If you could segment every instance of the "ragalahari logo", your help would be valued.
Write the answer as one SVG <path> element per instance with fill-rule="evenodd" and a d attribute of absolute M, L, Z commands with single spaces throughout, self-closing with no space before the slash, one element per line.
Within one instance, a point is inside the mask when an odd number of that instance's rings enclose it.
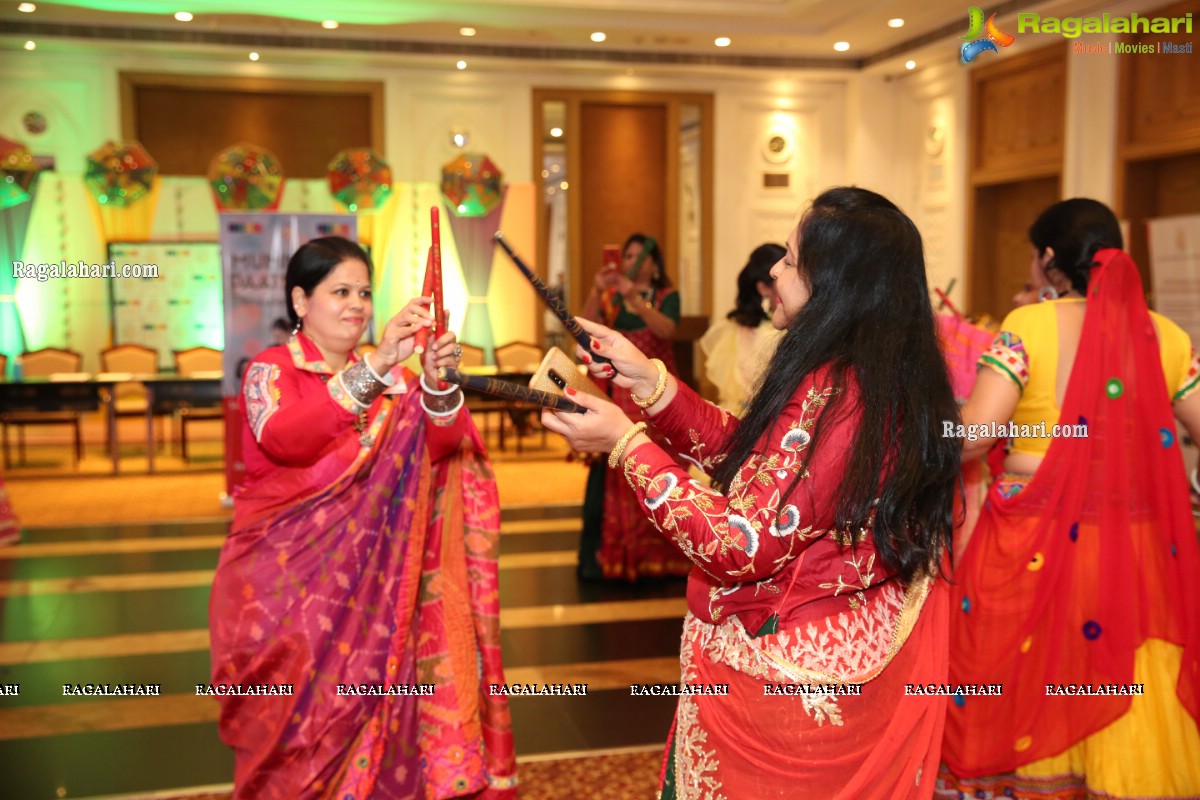
<path fill-rule="evenodd" d="M 969 31 L 962 38 L 965 43 L 961 46 L 961 59 L 963 64 L 969 63 L 982 53 L 986 51 L 998 53 L 998 47 L 1007 47 L 1015 41 L 1015 36 L 1002 31 L 995 23 L 995 13 L 989 17 L 985 26 L 983 12 L 979 7 L 971 6 L 968 12 Z"/>

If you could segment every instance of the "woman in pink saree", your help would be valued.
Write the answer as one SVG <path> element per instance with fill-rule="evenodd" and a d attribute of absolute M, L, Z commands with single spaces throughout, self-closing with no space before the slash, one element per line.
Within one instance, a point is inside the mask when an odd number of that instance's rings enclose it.
<path fill-rule="evenodd" d="M 496 488 L 482 443 L 455 387 L 439 391 L 432 371 L 457 363 L 460 352 L 451 332 L 429 343 L 421 379 L 398 365 L 413 353 L 415 332 L 432 324 L 428 298 L 416 298 L 385 325 L 377 352 L 358 360 L 353 351 L 371 316 L 369 257 L 353 242 L 330 236 L 304 244 L 289 263 L 286 287 L 295 336 L 253 358 L 243 380 L 244 449 L 248 478 L 236 498 L 234 524 L 222 552 L 209 605 L 213 668 L 209 691 L 221 701 L 220 735 L 235 751 L 235 799 L 514 798 L 515 770 L 509 713 L 503 697 L 490 697 L 486 687 L 503 681 L 499 644 L 497 566 L 499 512 Z"/>

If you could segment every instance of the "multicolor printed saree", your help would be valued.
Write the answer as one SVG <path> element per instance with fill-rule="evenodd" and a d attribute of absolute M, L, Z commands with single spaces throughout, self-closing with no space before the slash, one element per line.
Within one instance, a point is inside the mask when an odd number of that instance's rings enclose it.
<path fill-rule="evenodd" d="M 516 777 L 509 711 L 504 697 L 490 697 L 487 685 L 504 682 L 499 643 L 497 559 L 499 516 L 498 493 L 477 431 L 453 457 L 432 466 L 425 445 L 425 419 L 414 391 L 374 405 L 374 446 L 359 448 L 357 435 L 344 447 L 335 448 L 306 471 L 290 506 L 267 505 L 256 513 L 253 497 L 238 498 L 243 507 L 222 552 L 210 603 L 214 686 L 218 688 L 291 684 L 292 695 L 221 695 L 220 734 L 236 753 L 236 798 L 370 800 L 468 797 L 502 800 L 515 797 Z"/>

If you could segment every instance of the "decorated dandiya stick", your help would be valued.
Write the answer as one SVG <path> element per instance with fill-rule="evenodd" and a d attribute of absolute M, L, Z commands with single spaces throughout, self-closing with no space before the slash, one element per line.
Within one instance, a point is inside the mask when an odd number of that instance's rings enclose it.
<path fill-rule="evenodd" d="M 563 412 L 586 413 L 586 409 L 570 400 L 564 396 L 532 388 L 516 383 L 483 376 L 468 375 L 452 368 L 439 368 L 438 373 L 438 380 L 456 384 L 465 389 L 469 389 L 517 402 L 526 402 Z"/>
<path fill-rule="evenodd" d="M 560 298 L 548 288 L 540 278 L 517 254 L 505 240 L 502 233 L 498 231 L 493 235 L 495 240 L 519 269 L 551 311 L 560 319 L 567 331 L 581 346 L 587 353 L 592 353 L 592 344 L 591 338 L 569 311 Z M 596 354 L 591 354 L 594 361 L 611 364 L 610 359 Z"/>
<path fill-rule="evenodd" d="M 432 261 L 432 247 L 427 252 L 427 261 L 422 290 L 421 294 L 425 297 L 432 297 L 434 283 L 434 279 Z M 429 329 L 425 327 L 421 327 L 415 334 L 415 338 L 414 351 L 419 354 L 423 354 L 427 348 L 427 344 Z"/>
<path fill-rule="evenodd" d="M 628 272 L 626 276 L 630 281 L 636 281 L 637 278 L 647 257 L 657 246 L 656 240 L 652 237 L 646 237 L 641 251 Z"/>
<path fill-rule="evenodd" d="M 950 300 L 946 292 L 935 286 L 934 291 L 939 297 L 943 305 L 949 308 L 956 318 L 960 319 L 965 319 L 964 315 L 958 310 Z"/>
<path fill-rule="evenodd" d="M 434 299 L 432 308 L 434 315 L 434 338 L 435 342 L 446 332 L 448 319 L 444 303 L 441 253 L 439 208 L 435 205 L 430 208 L 431 232 L 430 260 L 432 268 L 433 278 L 432 295 Z M 439 380 L 438 390 L 443 390 L 447 387 Z"/>

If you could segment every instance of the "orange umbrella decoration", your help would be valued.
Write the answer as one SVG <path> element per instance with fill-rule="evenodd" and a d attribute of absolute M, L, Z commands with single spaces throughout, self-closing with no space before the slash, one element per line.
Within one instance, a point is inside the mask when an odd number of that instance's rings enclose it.
<path fill-rule="evenodd" d="M 100 204 L 118 207 L 126 207 L 148 194 L 151 190 L 158 171 L 157 163 L 140 143 L 134 140 L 110 141 L 88 155 L 84 180 L 85 184 Z"/>
<path fill-rule="evenodd" d="M 441 190 L 451 210 L 459 217 L 485 217 L 500 204 L 502 197 L 502 172 L 485 154 L 461 154 L 443 167 Z"/>
<path fill-rule="evenodd" d="M 0 210 L 21 204 L 30 200 L 32 196 L 32 189 L 40 169 L 29 150 L 22 143 L 0 136 Z"/>
<path fill-rule="evenodd" d="M 219 210 L 260 210 L 277 208 L 280 199 L 283 177 L 282 168 L 277 157 L 270 151 L 254 144 L 240 143 L 218 153 L 211 161 L 207 177 L 213 192 L 215 202 Z"/>
<path fill-rule="evenodd" d="M 328 165 L 328 177 L 331 194 L 351 211 L 370 210 L 380 208 L 392 192 L 392 173 L 389 165 L 372 150 L 364 147 L 341 150 Z"/>

